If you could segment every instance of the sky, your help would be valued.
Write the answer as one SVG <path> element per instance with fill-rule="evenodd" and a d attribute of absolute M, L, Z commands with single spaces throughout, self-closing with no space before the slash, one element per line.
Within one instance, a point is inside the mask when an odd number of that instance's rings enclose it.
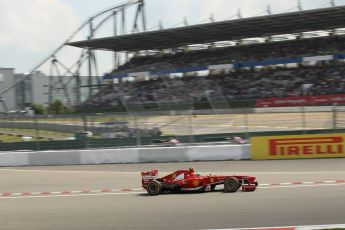
<path fill-rule="evenodd" d="M 80 25 L 92 16 L 105 9 L 122 3 L 127 0 L 7 0 L 0 0 L 0 67 L 11 68 L 15 68 L 15 73 L 24 73 L 28 72 L 43 59 L 49 55 L 71 35 Z M 146 8 L 148 28 L 152 30 L 156 28 L 160 20 L 165 28 L 169 28 L 180 25 L 184 17 L 186 17 L 189 25 L 205 22 L 209 20 L 211 13 L 216 21 L 221 21 L 226 19 L 235 18 L 239 8 L 243 17 L 259 16 L 264 14 L 269 4 L 273 14 L 297 10 L 297 0 L 178 0 L 146 0 Z M 301 0 L 303 9 L 309 9 L 325 7 L 330 5 L 330 0 Z M 74 55 L 81 51 L 75 48 L 70 48 L 59 58 L 69 60 Z M 99 37 L 112 35 L 111 29 L 106 29 L 95 36 Z M 81 32 L 76 36 L 75 40 L 82 40 L 86 39 L 85 32 Z M 345 5 L 345 0 L 335 0 L 335 5 Z M 130 17 L 131 13 L 129 11 L 128 20 L 128 24 L 132 24 Z M 111 60 L 105 60 L 109 62 L 104 65 L 110 65 Z M 103 59 L 112 59 L 108 57 Z"/>

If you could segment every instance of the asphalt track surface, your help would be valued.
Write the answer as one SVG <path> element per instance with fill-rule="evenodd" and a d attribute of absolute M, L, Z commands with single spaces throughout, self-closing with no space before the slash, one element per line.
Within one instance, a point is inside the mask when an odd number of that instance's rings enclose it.
<path fill-rule="evenodd" d="M 0 168 L 0 230 L 18 230 L 61 229 L 66 230 L 83 229 L 167 229 L 219 229 L 310 225 L 345 224 L 345 183 L 331 183 L 289 184 L 272 186 L 267 184 L 279 183 L 332 181 L 345 179 L 345 159 L 322 159 L 314 160 L 260 161 L 256 162 L 247 161 L 210 162 L 153 164 L 131 164 L 87 166 L 33 167 L 11 168 Z M 126 189 L 140 189 L 140 180 L 139 171 L 157 168 L 162 173 L 188 167 L 192 166 L 198 171 L 203 173 L 226 174 L 247 174 L 257 176 L 259 183 L 268 185 L 259 187 L 258 191 L 251 193 L 240 192 L 233 194 L 218 192 L 195 194 L 172 194 L 149 197 L 144 191 Z M 19 195 L 26 192 L 26 195 Z"/>

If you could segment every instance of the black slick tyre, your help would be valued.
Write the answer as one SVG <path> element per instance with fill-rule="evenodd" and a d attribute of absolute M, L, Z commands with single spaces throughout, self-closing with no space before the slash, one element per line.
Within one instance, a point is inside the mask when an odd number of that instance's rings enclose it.
<path fill-rule="evenodd" d="M 236 178 L 232 177 L 230 177 L 226 179 L 224 183 L 224 191 L 229 193 L 233 193 L 237 191 L 238 190 L 240 186 L 239 187 L 239 182 Z"/>
<path fill-rule="evenodd" d="M 160 194 L 161 190 L 161 183 L 157 181 L 151 181 L 147 186 L 147 191 L 150 196 L 155 196 Z"/>

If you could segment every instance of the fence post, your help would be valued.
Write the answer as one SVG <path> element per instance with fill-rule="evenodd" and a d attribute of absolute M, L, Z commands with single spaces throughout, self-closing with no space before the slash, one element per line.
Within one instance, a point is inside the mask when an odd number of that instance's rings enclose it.
<path fill-rule="evenodd" d="M 192 119 L 192 115 L 193 117 L 192 113 L 188 114 L 187 113 L 188 119 L 188 130 L 189 142 L 190 146 L 194 141 L 193 134 Z"/>
<path fill-rule="evenodd" d="M 337 105 L 338 104 L 334 103 L 332 108 L 333 118 L 333 131 L 335 132 L 337 129 Z"/>
<path fill-rule="evenodd" d="M 88 120 L 86 115 L 84 115 L 82 116 L 83 122 L 83 127 L 85 132 L 89 131 L 88 130 Z M 86 149 L 89 148 L 89 141 L 87 136 L 86 136 L 82 138 L 85 138 L 85 147 Z"/>
<path fill-rule="evenodd" d="M 247 108 L 245 108 L 244 111 L 244 117 L 245 133 L 245 139 L 248 140 L 250 139 L 249 125 L 249 121 Z"/>
<path fill-rule="evenodd" d="M 135 112 L 134 116 L 135 122 L 136 138 L 136 142 L 138 148 L 139 147 L 141 146 L 141 132 L 138 121 L 138 116 Z"/>
<path fill-rule="evenodd" d="M 302 124 L 302 128 L 303 130 L 302 129 L 303 134 L 306 134 L 306 119 L 305 108 L 303 105 L 301 108 L 301 114 Z"/>
<path fill-rule="evenodd" d="M 40 151 L 40 147 L 39 134 L 39 128 L 38 119 L 36 114 L 34 114 L 35 131 L 35 137 L 36 151 Z"/>

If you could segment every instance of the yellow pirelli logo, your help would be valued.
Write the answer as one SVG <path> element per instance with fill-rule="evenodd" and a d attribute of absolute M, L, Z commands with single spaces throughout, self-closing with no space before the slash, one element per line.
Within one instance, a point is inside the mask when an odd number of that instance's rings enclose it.
<path fill-rule="evenodd" d="M 345 139 L 345 134 L 325 134 L 323 135 L 309 135 L 291 136 L 287 136 L 255 137 L 251 139 L 251 154 L 253 160 L 274 159 L 283 159 L 306 158 L 324 158 L 341 157 L 345 157 L 344 149 Z"/>

